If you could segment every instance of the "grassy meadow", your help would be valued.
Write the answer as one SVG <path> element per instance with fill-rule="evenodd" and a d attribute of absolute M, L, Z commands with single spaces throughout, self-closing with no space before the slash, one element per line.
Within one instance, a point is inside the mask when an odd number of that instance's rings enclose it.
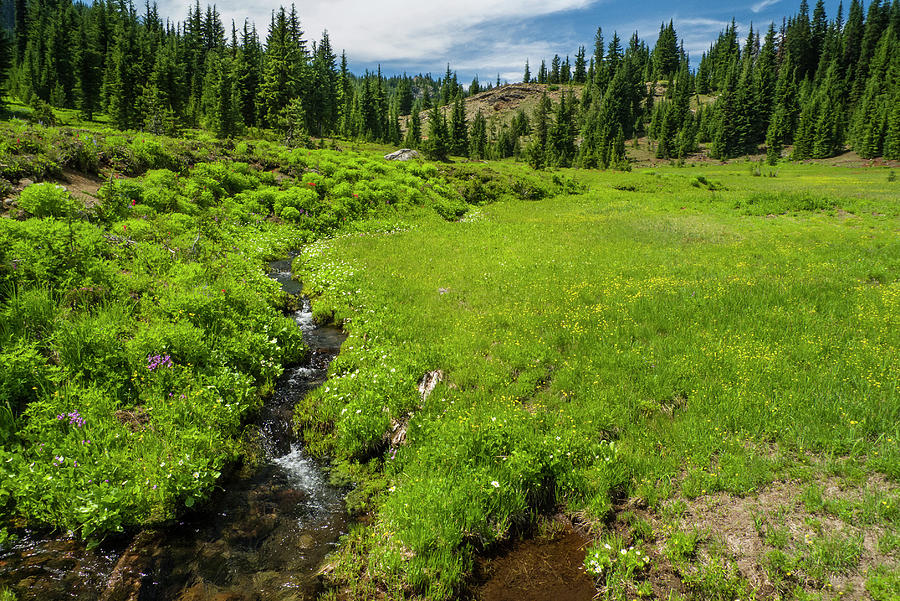
<path fill-rule="evenodd" d="M 596 537 L 585 561 L 603 599 L 897 598 L 900 524 L 900 286 L 899 187 L 888 170 L 787 164 L 767 171 L 750 162 L 725 165 L 619 173 L 569 172 L 581 192 L 537 201 L 514 200 L 477 207 L 456 223 L 423 215 L 314 243 L 294 263 L 320 317 L 342 322 L 350 334 L 327 382 L 297 408 L 297 423 L 311 449 L 338 459 L 338 472 L 364 483 L 348 499 L 375 517 L 351 533 L 334 559 L 334 596 L 374 597 L 381 588 L 434 598 L 452 598 L 465 586 L 478 552 L 524 532 L 559 507 Z M 444 380 L 423 400 L 416 387 L 424 373 L 441 369 Z M 718 523 L 709 516 L 718 505 L 735 523 Z M 742 545 L 723 535 L 732 531 L 753 534 Z M 508 162 L 491 167 L 512 175 L 523 168 Z"/>
<path fill-rule="evenodd" d="M 584 564 L 602 599 L 896 599 L 900 593 L 900 424 L 900 185 L 891 169 L 746 162 L 614 172 L 564 170 L 535 172 L 515 161 L 387 164 L 377 146 L 319 141 L 320 148 L 286 148 L 274 140 L 220 141 L 192 131 L 185 139 L 118 132 L 61 115 L 72 127 L 46 127 L 15 119 L 0 124 L 0 299 L 0 546 L 30 527 L 70 531 L 94 544 L 112 533 L 165 524 L 204 502 L 232 467 L 253 454 L 252 415 L 274 388 L 283 366 L 301 360 L 306 350 L 286 313 L 293 304 L 266 275 L 266 261 L 300 250 L 293 266 L 320 319 L 340 322 L 349 334 L 325 384 L 299 402 L 294 420 L 308 450 L 332 461 L 331 479 L 347 486 L 347 510 L 360 517 L 326 566 L 324 598 L 453 598 L 471 593 L 478 558 L 520 537 L 539 536 L 560 512 L 591 537 Z M 440 381 L 427 396 L 418 390 L 426 373 Z M 78 189 L 87 177 L 97 189 Z"/>

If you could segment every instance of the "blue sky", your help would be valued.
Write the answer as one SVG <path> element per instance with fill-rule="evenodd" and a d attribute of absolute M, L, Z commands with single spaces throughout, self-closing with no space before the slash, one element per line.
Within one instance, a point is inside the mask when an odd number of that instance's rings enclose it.
<path fill-rule="evenodd" d="M 464 0 L 431 2 L 424 0 L 309 0 L 297 2 L 297 9 L 308 38 L 317 40 L 327 28 L 334 48 L 347 50 L 351 70 L 358 73 L 381 64 L 384 73 L 444 73 L 448 61 L 462 83 L 468 84 L 477 72 L 482 83 L 500 77 L 511 82 L 521 80 L 526 57 L 535 73 L 543 57 L 548 61 L 556 54 L 573 56 L 579 45 L 585 45 L 590 55 L 597 26 L 602 26 L 607 43 L 616 29 L 625 43 L 635 30 L 652 47 L 656 40 L 660 23 L 672 19 L 694 66 L 716 36 L 734 17 L 744 38 L 751 23 L 764 31 L 772 20 L 778 27 L 783 17 L 796 13 L 800 0 L 723 0 L 714 3 L 697 0 L 684 0 L 677 3 L 661 0 L 634 1 L 612 0 Z M 229 0 L 215 2 L 229 31 L 232 18 L 240 25 L 246 16 L 255 22 L 263 38 L 271 10 L 281 4 L 276 0 L 262 0 L 252 3 Z M 188 10 L 185 0 L 160 0 L 161 14 L 181 21 Z M 838 0 L 827 0 L 829 20 L 836 14 Z"/>

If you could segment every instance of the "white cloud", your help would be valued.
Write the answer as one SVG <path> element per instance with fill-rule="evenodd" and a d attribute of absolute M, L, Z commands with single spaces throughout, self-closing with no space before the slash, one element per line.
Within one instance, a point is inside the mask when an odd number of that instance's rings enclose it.
<path fill-rule="evenodd" d="M 478 42 L 477 37 L 485 25 L 500 25 L 566 11 L 586 8 L 598 0 L 457 0 L 453 1 L 363 0 L 313 0 L 297 4 L 297 10 L 308 40 L 316 40 L 327 28 L 334 49 L 346 49 L 351 61 L 368 62 L 410 61 L 418 63 L 428 61 L 455 62 L 448 54 L 452 49 Z M 245 17 L 255 21 L 261 37 L 265 36 L 271 13 L 280 3 L 276 0 L 265 0 L 260 3 L 249 3 L 236 0 L 219 0 L 216 5 L 229 32 L 232 18 L 240 26 Z M 182 20 L 188 12 L 183 0 L 161 0 L 160 12 Z"/>
<path fill-rule="evenodd" d="M 781 0 L 762 0 L 751 6 L 751 12 L 758 13 L 768 7 L 778 3 Z"/>

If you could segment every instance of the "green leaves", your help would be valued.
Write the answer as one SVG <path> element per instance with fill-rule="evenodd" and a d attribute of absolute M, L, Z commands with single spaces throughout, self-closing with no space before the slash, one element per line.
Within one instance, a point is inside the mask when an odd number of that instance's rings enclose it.
<path fill-rule="evenodd" d="M 63 186 L 49 183 L 30 185 L 22 191 L 19 200 L 19 204 L 26 211 L 37 218 L 51 217 L 60 218 L 71 217 L 76 209 L 76 204 Z"/>

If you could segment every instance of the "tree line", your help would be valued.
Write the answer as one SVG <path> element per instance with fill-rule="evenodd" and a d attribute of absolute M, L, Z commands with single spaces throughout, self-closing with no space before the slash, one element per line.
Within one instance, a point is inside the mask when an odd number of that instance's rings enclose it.
<path fill-rule="evenodd" d="M 900 1 L 873 0 L 865 11 L 860 0 L 852 1 L 845 21 L 842 4 L 831 21 L 827 17 L 823 0 L 818 0 L 810 16 L 808 2 L 801 0 L 799 11 L 779 26 L 771 23 L 763 35 L 751 26 L 742 46 L 733 19 L 692 70 L 672 22 L 662 25 L 652 51 L 635 33 L 624 48 L 617 33 L 605 44 L 602 28 L 597 29 L 593 54 L 582 76 L 584 48 L 577 50 L 574 73 L 569 74 L 567 57 L 558 70 L 559 57 L 554 57 L 548 73 L 543 61 L 536 81 L 551 83 L 583 83 L 581 98 L 561 99 L 547 140 L 541 130 L 527 151 L 532 162 L 589 167 L 615 165 L 624 159 L 624 140 L 647 136 L 658 159 L 682 158 L 699 150 L 699 144 L 706 143 L 713 158 L 726 159 L 759 152 L 764 144 L 768 161 L 773 164 L 791 144 L 793 159 L 826 158 L 842 152 L 848 145 L 865 159 L 879 156 L 900 160 Z M 534 116 L 535 123 L 544 119 L 550 110 L 545 99 Z M 574 120 L 580 143 L 575 150 L 571 123 L 560 124 L 561 119 Z M 523 81 L 531 80 L 530 65 L 526 60 Z"/>
<path fill-rule="evenodd" d="M 264 38 L 250 21 L 226 29 L 214 5 L 203 9 L 197 0 L 182 22 L 165 21 L 148 1 L 140 14 L 129 0 L 98 0 L 89 5 L 65 0 L 14 0 L 14 35 L 0 38 L 0 66 L 8 91 L 28 103 L 78 109 L 86 120 L 105 112 L 117 128 L 175 134 L 183 127 L 204 127 L 221 137 L 237 136 L 247 128 L 276 128 L 290 141 L 310 135 L 363 139 L 419 147 L 438 159 L 451 154 L 483 158 L 524 157 L 535 167 L 576 165 L 587 167 L 625 166 L 625 141 L 647 136 L 658 159 L 686 157 L 707 143 L 712 157 L 725 159 L 758 152 L 763 144 L 772 163 L 791 145 L 793 158 L 825 157 L 840 153 L 848 144 L 863 157 L 900 157 L 900 0 L 873 0 L 865 11 L 860 0 L 852 0 L 845 20 L 842 6 L 830 21 L 821 0 L 812 9 L 802 0 L 797 14 L 762 32 L 751 27 L 742 44 L 733 20 L 692 69 L 672 22 L 662 24 L 652 49 L 635 33 L 625 43 L 615 31 L 608 43 L 599 27 L 590 56 L 583 45 L 570 57 L 542 60 L 535 77 L 527 60 L 522 81 L 564 87 L 555 102 L 546 94 L 529 114 L 519 110 L 511 121 L 466 114 L 464 98 L 501 84 L 500 77 L 482 84 L 476 76 L 466 88 L 449 66 L 443 76 L 383 76 L 381 71 L 351 74 L 345 52 L 338 57 L 326 31 L 318 41 L 307 41 L 295 6 L 273 10 Z"/>

